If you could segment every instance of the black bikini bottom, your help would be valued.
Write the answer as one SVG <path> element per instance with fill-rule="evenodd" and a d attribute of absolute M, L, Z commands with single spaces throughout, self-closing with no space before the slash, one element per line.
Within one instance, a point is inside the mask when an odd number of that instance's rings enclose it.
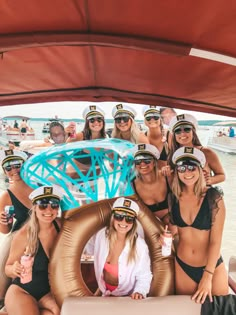
<path fill-rule="evenodd" d="M 198 267 L 194 267 L 189 265 L 184 262 L 176 255 L 176 260 L 185 273 L 194 281 L 197 283 L 199 283 L 202 277 L 204 270 L 205 266 Z M 222 257 L 220 257 L 217 262 L 216 265 L 217 268 L 223 261 Z"/>

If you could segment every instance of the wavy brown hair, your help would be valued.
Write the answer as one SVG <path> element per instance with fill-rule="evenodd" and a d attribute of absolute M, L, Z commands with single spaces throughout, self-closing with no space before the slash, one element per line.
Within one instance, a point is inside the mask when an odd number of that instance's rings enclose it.
<path fill-rule="evenodd" d="M 84 127 L 82 131 L 82 132 L 84 136 L 84 140 L 90 140 L 92 139 L 92 135 L 91 131 L 89 127 L 89 121 L 90 120 L 86 119 Z M 105 121 L 103 117 L 103 127 L 100 132 L 100 138 L 106 138 L 105 125 Z"/>

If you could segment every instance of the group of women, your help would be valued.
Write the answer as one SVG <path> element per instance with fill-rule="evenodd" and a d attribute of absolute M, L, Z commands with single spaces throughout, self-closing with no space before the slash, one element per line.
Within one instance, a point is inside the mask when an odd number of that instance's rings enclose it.
<path fill-rule="evenodd" d="M 178 237 L 175 266 L 176 270 L 176 294 L 190 294 L 196 302 L 203 303 L 208 296 L 212 301 L 212 295 L 228 295 L 227 275 L 220 251 L 225 214 L 225 208 L 222 191 L 212 185 L 225 180 L 224 171 L 217 156 L 211 149 L 202 147 L 197 134 L 197 122 L 193 116 L 188 114 L 176 115 L 170 120 L 170 135 L 166 135 L 159 109 L 155 106 L 145 106 L 143 110 L 145 124 L 148 129 L 146 134 L 142 133 L 135 121 L 135 111 L 130 106 L 119 104 L 113 108 L 114 126 L 112 137 L 130 141 L 135 144 L 133 151 L 135 177 L 133 181 L 133 189 L 146 206 L 164 225 L 168 225 L 174 237 Z M 48 281 L 47 268 L 51 250 L 60 227 L 60 221 L 57 216 L 60 203 L 61 193 L 58 187 L 40 187 L 33 191 L 20 177 L 20 169 L 26 158 L 22 152 L 9 150 L 1 152 L 2 169 L 11 180 L 10 188 L 0 196 L 0 232 L 5 233 L 18 230 L 14 236 L 5 270 L 7 275 L 14 279 L 6 295 L 5 304 L 9 315 L 27 313 L 49 315 L 59 314 L 59 310 L 51 294 Z M 121 197 L 117 199 L 112 208 L 109 225 L 96 235 L 94 245 L 95 269 L 98 285 L 104 295 L 130 295 L 135 299 L 142 299 L 148 294 L 152 277 L 148 249 L 144 240 L 137 233 L 138 205 L 130 199 Z M 83 131 L 74 135 L 71 125 L 65 128 L 59 123 L 51 123 L 50 134 L 55 144 L 76 141 L 106 138 L 104 113 L 98 106 L 90 105 L 83 113 L 85 124 Z M 20 263 L 20 259 L 27 247 L 34 258 L 32 283 L 22 285 L 19 280 L 24 268 Z M 15 209 L 14 221 L 5 214 L 4 207 L 12 204 Z M 15 303 L 10 303 L 14 299 Z"/>

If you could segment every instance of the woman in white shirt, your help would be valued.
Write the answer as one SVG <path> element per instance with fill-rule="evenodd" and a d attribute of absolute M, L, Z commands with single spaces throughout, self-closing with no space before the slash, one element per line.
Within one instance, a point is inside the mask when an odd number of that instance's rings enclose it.
<path fill-rule="evenodd" d="M 122 197 L 117 199 L 113 205 L 110 222 L 108 227 L 104 228 L 97 233 L 95 237 L 94 248 L 94 264 L 96 277 L 99 288 L 104 296 L 126 296 L 130 295 L 132 299 L 144 299 L 149 292 L 152 276 L 150 262 L 149 252 L 146 242 L 137 233 L 137 216 L 139 211 L 139 207 L 137 203 L 127 198 Z"/>

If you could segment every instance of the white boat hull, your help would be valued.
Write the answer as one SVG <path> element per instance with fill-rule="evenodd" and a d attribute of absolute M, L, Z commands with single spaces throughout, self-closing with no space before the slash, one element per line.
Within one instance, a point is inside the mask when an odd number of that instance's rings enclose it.
<path fill-rule="evenodd" d="M 236 154 L 236 137 L 231 138 L 227 136 L 223 136 L 221 137 L 213 136 L 215 137 L 210 138 L 208 142 L 208 146 L 214 149 L 227 153 L 232 154 Z"/>

